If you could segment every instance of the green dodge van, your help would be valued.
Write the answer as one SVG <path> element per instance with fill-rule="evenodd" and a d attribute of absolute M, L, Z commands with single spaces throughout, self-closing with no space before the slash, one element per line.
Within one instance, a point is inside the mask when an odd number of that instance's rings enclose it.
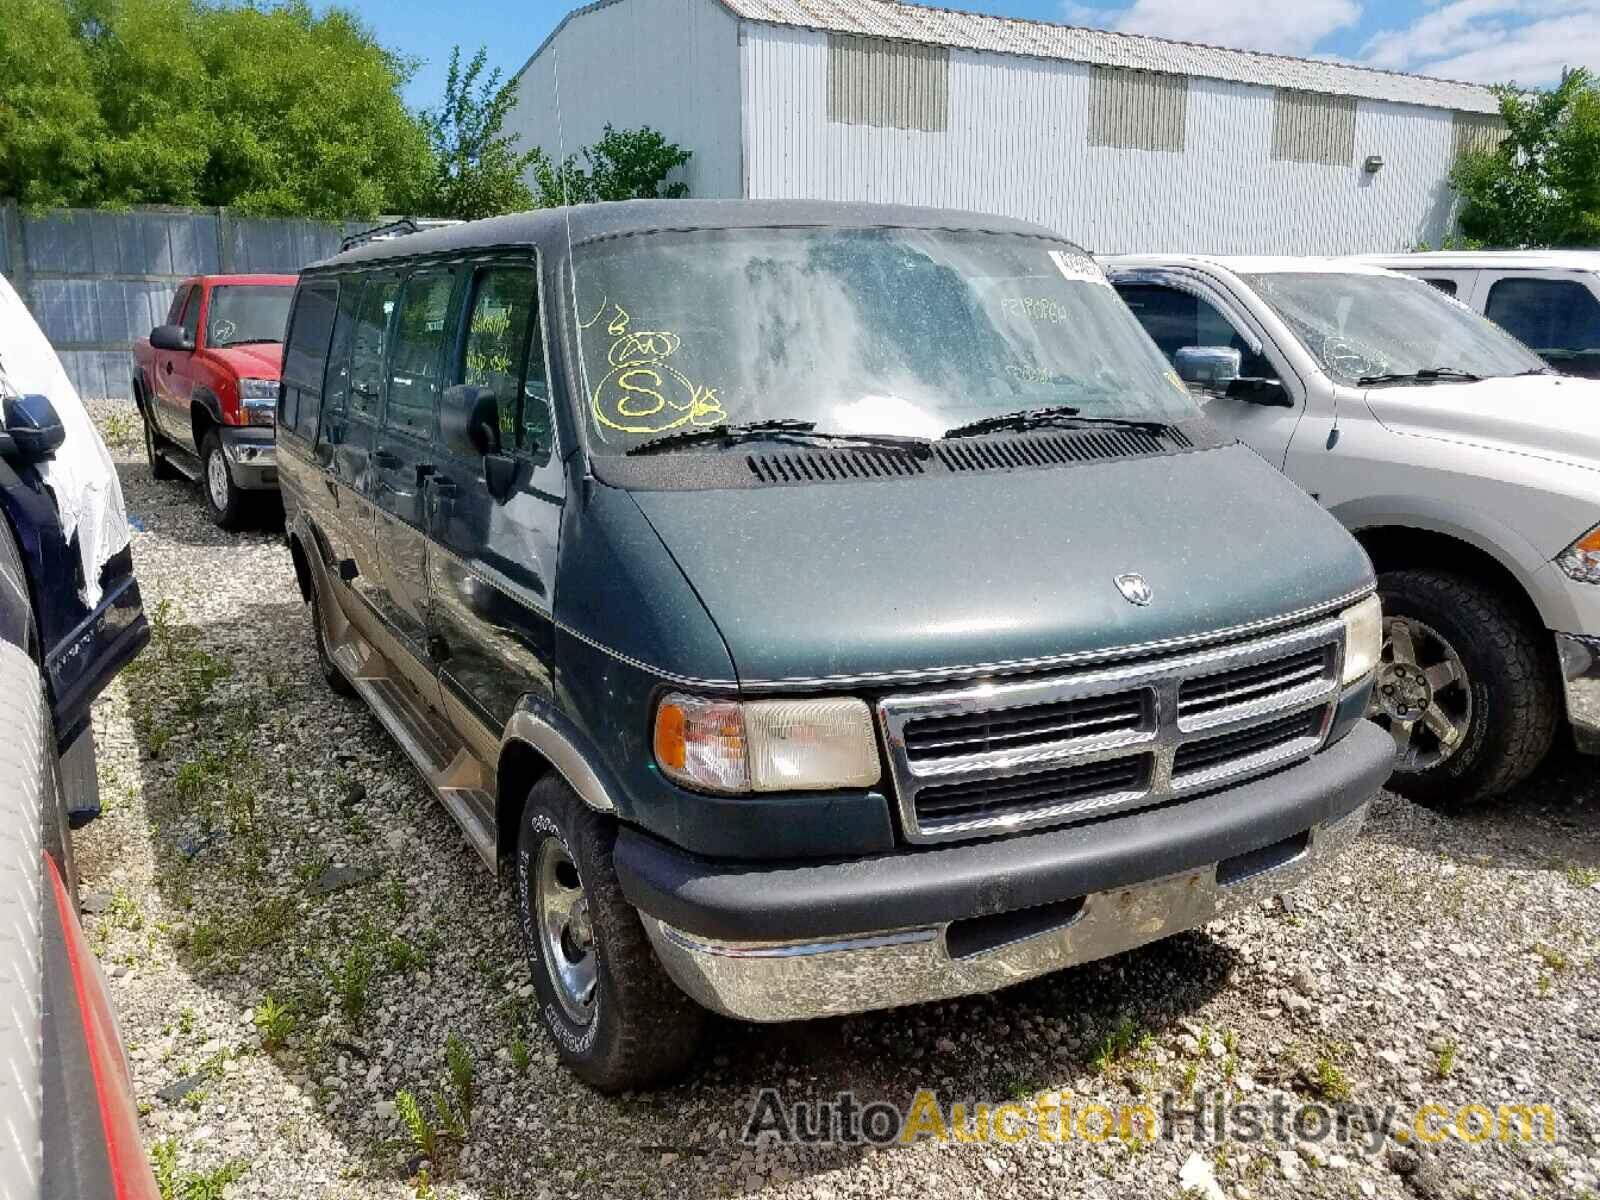
<path fill-rule="evenodd" d="M 1365 720 L 1381 620 L 1368 558 L 1331 516 L 1248 449 L 1216 433 L 1090 257 L 1036 225 L 958 212 L 802 202 L 669 201 L 598 205 L 494 218 L 356 247 L 301 274 L 284 359 L 277 440 L 289 546 L 328 683 L 365 700 L 404 748 L 490 869 L 510 872 L 542 1015 L 567 1064 L 604 1090 L 648 1085 L 689 1062 L 706 1009 L 757 1022 L 843 1013 L 987 991 L 1200 925 L 1237 900 L 1277 894 L 1350 844 L 1391 765 L 1394 741 Z"/>

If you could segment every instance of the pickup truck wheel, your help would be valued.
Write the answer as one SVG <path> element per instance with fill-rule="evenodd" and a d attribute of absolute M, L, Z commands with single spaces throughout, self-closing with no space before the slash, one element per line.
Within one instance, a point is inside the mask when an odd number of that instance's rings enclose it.
<path fill-rule="evenodd" d="M 1552 648 L 1544 646 L 1548 639 L 1502 594 L 1470 578 L 1441 570 L 1409 569 L 1383 573 L 1378 582 L 1384 613 L 1384 645 L 1369 716 L 1392 733 L 1397 747 L 1396 770 L 1388 786 L 1416 802 L 1439 808 L 1464 808 L 1502 795 L 1533 772 L 1550 749 L 1560 716 Z"/>
<path fill-rule="evenodd" d="M 649 1087 L 681 1072 L 694 1056 L 706 1014 L 674 986 L 657 961 L 637 912 L 624 900 L 612 863 L 616 824 L 586 807 L 563 779 L 551 773 L 531 788 L 522 816 L 514 879 L 521 929 L 543 1021 L 556 1044 L 558 1057 L 577 1075 L 603 1093 Z"/>
<path fill-rule="evenodd" d="M 215 524 L 226 530 L 235 531 L 242 525 L 245 500 L 244 492 L 236 486 L 232 479 L 219 433 L 214 429 L 207 433 L 202 443 L 201 459 L 202 465 L 202 485 L 208 508 Z"/>
<path fill-rule="evenodd" d="M 169 481 L 179 477 L 179 473 L 162 456 L 160 452 L 161 437 L 155 429 L 152 419 L 141 404 L 140 409 L 142 421 L 145 447 L 152 477 L 158 481 Z"/>

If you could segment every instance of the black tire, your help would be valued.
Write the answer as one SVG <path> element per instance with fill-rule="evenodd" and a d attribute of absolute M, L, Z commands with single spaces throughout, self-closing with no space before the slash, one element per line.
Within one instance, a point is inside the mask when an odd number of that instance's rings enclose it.
<path fill-rule="evenodd" d="M 215 524 L 224 530 L 235 531 L 244 524 L 245 494 L 235 483 L 225 455 L 219 433 L 213 428 L 205 436 L 201 444 L 201 488 L 209 512 Z M 220 471 L 215 477 L 213 471 Z"/>
<path fill-rule="evenodd" d="M 705 1012 L 673 985 L 656 958 L 639 916 L 623 896 L 612 865 L 616 823 L 586 807 L 562 778 L 550 773 L 531 789 L 524 809 L 515 864 L 514 884 L 523 939 L 543 1020 L 554 1041 L 559 1059 L 583 1080 L 604 1093 L 647 1088 L 681 1073 L 694 1057 L 705 1022 Z M 569 858 L 588 904 L 596 966 L 592 1013 L 586 1022 L 575 1021 L 562 1005 L 535 917 L 535 872 L 543 843 L 553 839 Z"/>
<path fill-rule="evenodd" d="M 143 430 L 145 447 L 152 478 L 157 481 L 170 481 L 180 477 L 179 472 L 167 462 L 161 453 L 162 436 L 156 430 L 145 401 L 138 404 Z"/>
<path fill-rule="evenodd" d="M 1452 755 L 1428 770 L 1394 772 L 1388 787 L 1420 804 L 1443 809 L 1467 808 L 1501 796 L 1530 775 L 1548 754 L 1559 722 L 1560 708 L 1554 647 L 1550 639 L 1507 595 L 1470 577 L 1428 568 L 1383 572 L 1378 584 L 1385 617 L 1408 617 L 1432 627 L 1453 645 L 1467 673 L 1472 707 L 1465 738 Z"/>
<path fill-rule="evenodd" d="M 320 670 L 330 689 L 337 694 L 344 696 L 354 696 L 354 687 L 333 660 L 327 646 L 325 632 L 325 624 L 322 613 L 322 600 L 313 576 L 310 587 L 311 597 L 308 605 L 315 649 Z"/>

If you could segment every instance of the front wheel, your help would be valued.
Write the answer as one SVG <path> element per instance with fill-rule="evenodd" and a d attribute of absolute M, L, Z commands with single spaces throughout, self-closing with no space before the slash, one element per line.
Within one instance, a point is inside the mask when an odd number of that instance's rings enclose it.
<path fill-rule="evenodd" d="M 1551 747 L 1560 714 L 1552 649 L 1542 631 L 1502 594 L 1469 577 L 1428 569 L 1386 571 L 1378 580 L 1384 613 L 1384 641 L 1370 716 L 1392 733 L 1398 751 L 1390 788 L 1420 803 L 1445 808 L 1466 807 L 1504 794 L 1534 771 Z"/>
<path fill-rule="evenodd" d="M 656 959 L 637 912 L 624 899 L 612 865 L 616 823 L 587 808 L 562 778 L 551 774 L 534 786 L 525 804 L 516 858 L 515 884 L 521 929 L 542 1019 L 555 1042 L 559 1059 L 582 1079 L 603 1092 L 649 1087 L 680 1073 L 694 1057 L 706 1015 L 671 982 Z"/>
<path fill-rule="evenodd" d="M 244 492 L 234 483 L 219 433 L 214 428 L 203 438 L 201 451 L 202 471 L 202 484 L 208 509 L 215 524 L 226 530 L 235 531 L 242 525 L 245 500 Z"/>

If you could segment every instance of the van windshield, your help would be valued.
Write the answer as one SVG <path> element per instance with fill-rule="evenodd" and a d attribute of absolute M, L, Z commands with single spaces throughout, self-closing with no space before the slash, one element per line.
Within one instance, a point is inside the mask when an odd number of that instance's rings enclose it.
<path fill-rule="evenodd" d="M 1277 314 L 1329 375 L 1342 382 L 1398 384 L 1428 380 L 1429 374 L 1448 380 L 1466 376 L 1484 378 L 1517 375 L 1544 369 L 1543 361 L 1499 328 L 1425 282 L 1402 275 L 1323 271 L 1256 273 L 1242 277 Z"/>
<path fill-rule="evenodd" d="M 1021 236 L 922 230 L 808 228 L 661 232 L 580 245 L 575 256 L 576 300 L 591 444 L 596 453 L 620 453 L 672 431 L 777 420 L 813 422 L 818 432 L 936 438 L 955 426 L 1024 409 L 1070 406 L 1085 416 L 1175 422 L 1197 415 L 1189 395 L 1091 259 L 1067 245 Z"/>

